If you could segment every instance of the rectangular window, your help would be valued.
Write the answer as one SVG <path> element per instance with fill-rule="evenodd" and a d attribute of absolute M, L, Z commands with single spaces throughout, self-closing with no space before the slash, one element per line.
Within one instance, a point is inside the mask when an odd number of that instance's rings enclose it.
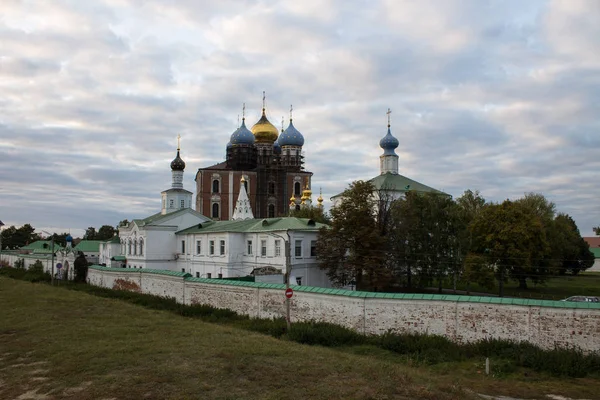
<path fill-rule="evenodd" d="M 252 255 L 253 253 L 252 244 L 252 240 L 248 240 L 247 243 L 247 255 Z"/>
<path fill-rule="evenodd" d="M 267 241 L 265 240 L 261 240 L 261 255 L 262 257 L 266 257 L 267 253 Z"/>
<path fill-rule="evenodd" d="M 196 250 L 198 255 L 202 254 L 201 247 L 201 240 L 197 240 L 196 243 Z"/>
<path fill-rule="evenodd" d="M 196 272 L 196 277 L 199 278 L 200 278 L 200 273 L 198 272 Z"/>
<path fill-rule="evenodd" d="M 185 268 L 182 268 L 181 272 L 184 273 L 185 273 Z"/>
<path fill-rule="evenodd" d="M 209 253 L 210 255 L 214 255 L 215 245 L 214 239 L 213 241 L 212 239 L 209 243 Z"/>
<path fill-rule="evenodd" d="M 185 208 L 185 200 L 181 200 L 180 203 L 180 208 Z"/>
<path fill-rule="evenodd" d="M 281 248 L 280 241 L 281 240 L 277 239 L 274 241 L 275 247 L 275 256 L 277 257 L 281 256 Z"/>
<path fill-rule="evenodd" d="M 174 200 L 172 199 L 170 199 L 169 204 L 169 208 L 173 208 L 174 206 Z"/>
<path fill-rule="evenodd" d="M 296 240 L 295 243 L 295 257 L 300 258 L 302 257 L 302 240 Z"/>
<path fill-rule="evenodd" d="M 316 241 L 314 240 L 312 240 L 310 244 L 310 256 L 312 257 L 316 257 Z"/>
<path fill-rule="evenodd" d="M 181 243 L 181 253 L 184 254 L 185 254 L 185 240 L 182 240 Z"/>
<path fill-rule="evenodd" d="M 225 242 L 224 240 L 220 240 L 220 255 L 224 255 L 225 253 Z"/>
<path fill-rule="evenodd" d="M 207 278 L 210 279 L 211 279 L 211 273 L 207 273 Z"/>

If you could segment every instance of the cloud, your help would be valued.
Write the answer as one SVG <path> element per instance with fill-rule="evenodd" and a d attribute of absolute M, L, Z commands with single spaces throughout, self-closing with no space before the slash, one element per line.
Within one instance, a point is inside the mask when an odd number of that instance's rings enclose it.
<path fill-rule="evenodd" d="M 0 6 L 0 199 L 9 214 L 1 217 L 4 223 L 82 229 L 152 214 L 160 207 L 160 192 L 170 186 L 169 164 L 175 154 L 176 134 L 182 134 L 182 155 L 187 164 L 184 185 L 194 192 L 196 169 L 223 161 L 226 146 L 245 102 L 248 127 L 259 119 L 263 90 L 267 90 L 267 115 L 276 127 L 294 104 L 294 124 L 305 136 L 306 169 L 313 171 L 313 193 L 321 186 L 326 199 L 340 192 L 354 179 L 369 179 L 379 173 L 379 139 L 386 134 L 386 108 L 392 108 L 392 131 L 399 140 L 400 173 L 458 197 L 466 189 L 480 190 L 488 200 L 499 201 L 536 190 L 556 202 L 559 210 L 572 214 L 585 235 L 600 221 L 600 211 L 595 205 L 600 194 L 594 179 L 600 163 L 595 152 L 599 145 L 597 109 L 600 99 L 600 59 L 598 54 L 600 7 L 585 1 L 379 1 L 370 3 L 338 0 L 295 2 L 224 1 L 211 3 L 116 0 L 80 2 L 64 0 L 50 3 L 6 1 Z"/>

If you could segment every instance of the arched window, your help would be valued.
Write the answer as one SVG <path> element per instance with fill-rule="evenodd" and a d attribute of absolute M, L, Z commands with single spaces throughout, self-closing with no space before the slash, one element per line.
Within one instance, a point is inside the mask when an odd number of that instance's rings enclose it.
<path fill-rule="evenodd" d="M 132 254 L 132 242 L 130 238 L 128 241 L 128 249 L 127 254 L 130 255 Z"/>
<path fill-rule="evenodd" d="M 300 182 L 295 182 L 294 185 L 294 195 L 296 196 L 300 196 L 301 194 L 301 187 Z"/>
<path fill-rule="evenodd" d="M 143 238 L 140 238 L 139 241 L 139 255 L 142 256 L 143 256 L 144 248 L 144 242 Z"/>
<path fill-rule="evenodd" d="M 121 242 L 121 254 L 123 254 L 124 256 L 126 248 L 125 242 L 123 239 Z"/>
<path fill-rule="evenodd" d="M 138 240 L 134 239 L 133 244 L 133 255 L 137 255 L 137 241 Z"/>
<path fill-rule="evenodd" d="M 270 218 L 274 218 L 275 216 L 275 206 L 274 204 L 270 204 L 268 207 L 268 217 Z"/>
<path fill-rule="evenodd" d="M 300 210 L 301 209 L 300 205 L 296 205 L 295 208 L 296 210 Z"/>
<path fill-rule="evenodd" d="M 218 179 L 214 179 L 212 183 L 212 192 L 215 193 L 219 193 L 219 181 Z"/>
<path fill-rule="evenodd" d="M 269 193 L 270 195 L 274 195 L 275 193 L 275 183 L 273 182 L 269 182 Z"/>
<path fill-rule="evenodd" d="M 212 208 L 212 218 L 219 218 L 219 204 L 217 203 L 213 203 Z"/>
<path fill-rule="evenodd" d="M 248 182 L 246 179 L 244 182 L 244 187 L 247 193 L 248 193 Z"/>

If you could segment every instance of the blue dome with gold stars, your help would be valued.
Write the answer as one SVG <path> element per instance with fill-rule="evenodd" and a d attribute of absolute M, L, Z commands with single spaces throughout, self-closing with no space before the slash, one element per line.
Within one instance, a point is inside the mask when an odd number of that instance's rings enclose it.
<path fill-rule="evenodd" d="M 183 171 L 185 168 L 185 162 L 181 159 L 179 150 L 178 148 L 176 158 L 172 161 L 170 166 L 172 171 Z"/>
<path fill-rule="evenodd" d="M 233 145 L 253 145 L 255 140 L 254 134 L 246 127 L 245 122 L 245 117 L 242 120 L 242 125 L 231 135 L 230 142 Z"/>
<path fill-rule="evenodd" d="M 288 127 L 279 137 L 278 141 L 280 146 L 303 146 L 304 142 L 304 138 L 302 134 L 293 126 L 292 119 L 290 119 L 290 123 Z"/>

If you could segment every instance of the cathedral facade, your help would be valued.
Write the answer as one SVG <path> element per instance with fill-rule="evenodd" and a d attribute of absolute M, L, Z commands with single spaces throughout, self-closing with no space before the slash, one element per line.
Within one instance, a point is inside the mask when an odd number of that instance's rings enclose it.
<path fill-rule="evenodd" d="M 213 220 L 230 220 L 233 216 L 241 185 L 244 185 L 255 218 L 269 218 L 287 216 L 291 210 L 310 205 L 311 172 L 305 170 L 302 152 L 304 137 L 293 125 L 291 114 L 288 127 L 280 132 L 266 117 L 264 102 L 262 116 L 249 130 L 246 126 L 245 116 L 242 120 L 241 126 L 233 132 L 226 146 L 226 161 L 204 168 L 200 168 L 196 175 L 196 211 Z"/>

